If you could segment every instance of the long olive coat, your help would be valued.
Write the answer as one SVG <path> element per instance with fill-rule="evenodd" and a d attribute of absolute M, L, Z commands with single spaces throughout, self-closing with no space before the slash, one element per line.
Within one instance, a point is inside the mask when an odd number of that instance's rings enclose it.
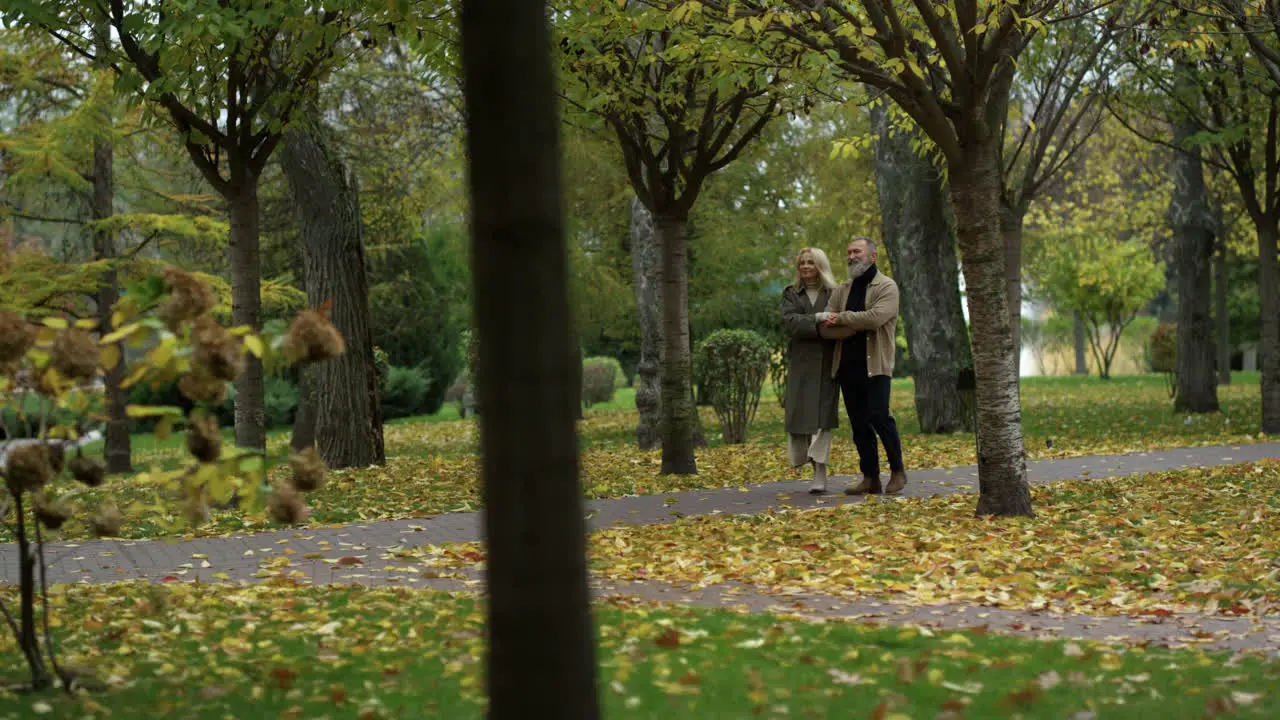
<path fill-rule="evenodd" d="M 831 373 L 835 342 L 820 337 L 814 314 L 826 309 L 832 291 L 824 289 L 819 292 L 816 302 L 812 304 L 804 291 L 788 286 L 783 292 L 781 302 L 781 320 L 783 328 L 789 338 L 788 353 L 788 372 L 785 394 L 785 428 L 788 433 L 810 435 L 820 430 L 838 427 L 839 389 Z"/>

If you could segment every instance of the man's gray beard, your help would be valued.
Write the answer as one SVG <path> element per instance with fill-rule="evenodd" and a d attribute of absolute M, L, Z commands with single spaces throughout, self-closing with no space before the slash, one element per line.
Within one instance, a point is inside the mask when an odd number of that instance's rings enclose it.
<path fill-rule="evenodd" d="M 851 263 L 848 264 L 849 273 L 851 279 L 856 279 L 860 277 L 868 271 L 872 263 L 865 262 Z"/>

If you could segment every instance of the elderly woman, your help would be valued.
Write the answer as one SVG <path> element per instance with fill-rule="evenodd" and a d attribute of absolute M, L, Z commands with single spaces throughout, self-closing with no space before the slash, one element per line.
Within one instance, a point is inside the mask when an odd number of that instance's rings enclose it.
<path fill-rule="evenodd" d="M 788 337 L 788 373 L 785 391 L 785 428 L 789 436 L 789 457 L 793 468 L 812 463 L 814 475 L 808 492 L 816 494 L 826 493 L 827 467 L 833 429 L 838 427 L 838 386 L 830 376 L 835 343 L 820 337 L 818 329 L 832 292 L 837 288 L 826 253 L 816 248 L 803 248 L 796 257 L 794 282 L 784 289 L 781 302 L 782 326 Z"/>

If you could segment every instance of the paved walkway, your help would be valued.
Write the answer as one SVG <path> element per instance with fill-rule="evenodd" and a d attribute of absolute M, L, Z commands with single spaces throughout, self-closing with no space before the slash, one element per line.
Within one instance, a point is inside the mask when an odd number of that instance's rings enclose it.
<path fill-rule="evenodd" d="M 157 581 L 249 581 L 277 574 L 319 584 L 350 583 L 473 590 L 483 585 L 476 573 L 432 569 L 428 561 L 410 562 L 395 556 L 396 549 L 481 539 L 482 513 L 450 513 L 434 517 L 189 540 L 110 540 L 52 544 L 46 548 L 49 583 L 98 583 L 134 579 Z M 1039 613 L 1004 611 L 963 605 L 921 608 L 873 600 L 856 601 L 816 596 L 778 597 L 729 586 L 693 592 L 656 583 L 616 585 L 597 581 L 598 592 L 713 606 L 741 605 L 758 610 L 778 608 L 826 617 L 858 617 L 954 627 L 984 624 L 1002 632 L 1058 632 L 1087 637 L 1118 635 L 1154 638 L 1151 624 L 1123 618 L 1059 617 Z M 837 493 L 811 497 L 805 480 L 588 502 L 587 516 L 590 527 L 670 522 L 681 517 L 712 514 L 751 514 L 782 507 L 809 508 L 863 501 L 838 494 L 849 478 L 837 476 L 830 485 Z M 1280 442 L 1245 445 L 1171 449 L 1128 455 L 1094 456 L 1031 463 L 1028 476 L 1034 485 L 1070 479 L 1114 477 L 1202 466 L 1213 466 L 1280 457 Z M 1156 634 L 1172 643 L 1168 630 L 1180 631 L 1192 642 L 1209 642 L 1222 647 L 1259 647 L 1280 645 L 1280 619 L 1221 620 L 1202 617 L 1193 621 L 1195 631 L 1170 621 Z M 904 496 L 925 497 L 976 491 L 976 466 L 914 471 Z M 0 584 L 17 582 L 16 547 L 0 545 Z"/>

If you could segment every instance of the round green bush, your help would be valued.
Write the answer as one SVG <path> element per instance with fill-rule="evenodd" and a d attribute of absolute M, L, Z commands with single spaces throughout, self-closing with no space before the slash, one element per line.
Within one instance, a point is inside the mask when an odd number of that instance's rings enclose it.
<path fill-rule="evenodd" d="M 748 428 L 756 413 L 763 384 L 770 372 L 771 350 L 768 341 L 758 333 L 748 330 L 719 330 L 712 333 L 698 345 L 694 360 L 699 385 L 704 389 L 721 423 L 725 442 L 730 445 L 745 442 Z"/>
<path fill-rule="evenodd" d="M 583 404 L 588 407 L 595 404 L 609 402 L 614 398 L 617 378 L 621 373 L 621 367 L 615 359 L 606 357 L 593 357 L 585 360 L 583 364 L 582 383 L 582 396 Z"/>
<path fill-rule="evenodd" d="M 431 384 L 430 378 L 420 369 L 407 367 L 391 366 L 388 372 L 387 380 L 382 391 L 382 407 L 384 419 L 392 419 L 422 414 Z"/>

